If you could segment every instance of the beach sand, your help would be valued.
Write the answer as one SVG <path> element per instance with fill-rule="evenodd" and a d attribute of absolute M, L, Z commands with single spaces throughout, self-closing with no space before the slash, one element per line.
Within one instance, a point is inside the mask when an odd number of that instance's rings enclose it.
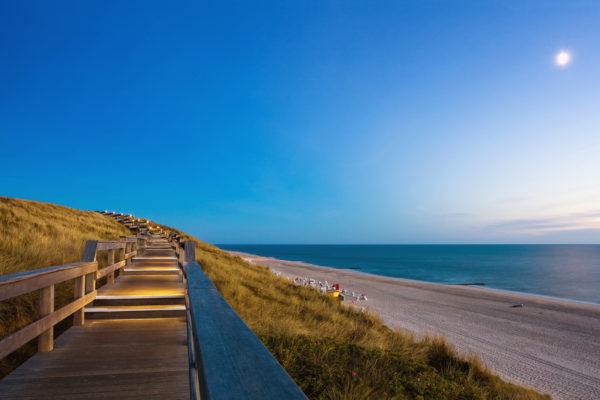
<path fill-rule="evenodd" d="M 600 399 L 600 305 L 565 300 L 472 286 L 446 285 L 364 274 L 357 271 L 316 266 L 298 262 L 279 260 L 235 252 L 231 252 L 252 262 L 269 267 L 272 271 L 289 278 L 304 277 L 340 284 L 343 289 L 366 294 L 368 301 L 355 301 L 355 306 L 362 307 L 380 316 L 387 326 L 408 331 L 420 336 L 426 334 L 442 335 L 463 356 L 475 355 L 505 380 L 533 388 L 541 392 L 551 394 L 554 399 Z"/>

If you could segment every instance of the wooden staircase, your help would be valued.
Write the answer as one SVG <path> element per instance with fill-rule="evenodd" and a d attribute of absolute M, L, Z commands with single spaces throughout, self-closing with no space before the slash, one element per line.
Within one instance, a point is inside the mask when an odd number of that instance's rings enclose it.
<path fill-rule="evenodd" d="M 123 275 L 112 284 L 106 285 L 99 289 L 95 300 L 84 310 L 86 319 L 164 318 L 172 318 L 185 317 L 186 313 L 185 302 L 185 291 L 182 276 L 175 253 L 166 239 L 157 236 L 151 238 L 146 246 L 139 255 L 132 258 L 130 265 L 124 266 Z"/>
<path fill-rule="evenodd" d="M 102 212 L 136 231 L 136 236 L 122 237 L 120 241 L 102 240 L 87 240 L 81 262 L 44 268 L 0 277 L 0 301 L 31 293 L 37 293 L 39 298 L 39 319 L 0 340 L 0 360 L 31 340 L 37 338 L 39 352 L 0 381 L 0 400 L 69 399 L 132 399 L 157 400 L 170 399 L 195 400 L 236 399 L 245 400 L 272 399 L 307 400 L 305 396 L 272 355 L 223 298 L 196 261 L 195 242 L 183 242 L 179 234 L 171 232 L 167 240 L 159 227 L 149 228 L 149 221 L 114 213 Z M 73 281 L 74 290 L 73 301 L 55 310 L 54 285 Z M 73 326 L 54 341 L 54 326 L 73 314 Z M 97 259 L 100 251 L 102 260 L 101 264 Z"/>

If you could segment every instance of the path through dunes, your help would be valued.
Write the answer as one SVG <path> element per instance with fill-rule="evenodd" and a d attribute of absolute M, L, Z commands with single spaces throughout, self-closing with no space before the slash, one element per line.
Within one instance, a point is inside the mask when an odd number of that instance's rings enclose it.
<path fill-rule="evenodd" d="M 140 254 L 132 259 L 132 263 L 124 268 L 124 274 L 113 283 L 101 287 L 93 304 L 85 309 L 86 324 L 72 327 L 56 340 L 53 352 L 38 353 L 0 382 L 0 399 L 31 399 L 50 398 L 73 399 L 79 398 L 148 399 L 188 399 L 190 395 L 189 382 L 189 367 L 185 313 L 184 284 L 174 251 L 164 238 L 154 237 Z"/>

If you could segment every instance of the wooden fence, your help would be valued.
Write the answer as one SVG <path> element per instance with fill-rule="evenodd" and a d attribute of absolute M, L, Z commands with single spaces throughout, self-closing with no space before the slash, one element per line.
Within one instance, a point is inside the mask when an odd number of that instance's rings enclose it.
<path fill-rule="evenodd" d="M 127 265 L 140 248 L 145 245 L 145 236 L 137 237 L 122 237 L 120 241 L 91 240 L 86 242 L 81 262 L 38 269 L 9 275 L 0 276 L 0 301 L 26 294 L 39 291 L 39 319 L 26 326 L 0 341 L 0 359 L 11 353 L 34 338 L 38 337 L 38 351 L 43 352 L 52 351 L 54 343 L 53 326 L 71 315 L 74 315 L 74 325 L 82 325 L 84 321 L 84 307 L 96 299 L 96 281 L 105 276 L 107 283 L 113 283 L 115 272 Z M 73 301 L 55 311 L 54 297 L 54 285 L 74 280 L 74 296 Z M 107 267 L 98 268 L 97 256 L 98 252 L 107 252 Z"/>
<path fill-rule="evenodd" d="M 182 242 L 178 235 L 171 235 L 170 239 L 176 252 L 186 280 L 187 288 L 186 302 L 187 306 L 188 340 L 191 399 L 306 399 L 303 393 L 274 357 L 225 300 L 196 261 L 195 243 L 191 241 Z"/>
<path fill-rule="evenodd" d="M 168 238 L 175 252 L 186 283 L 186 297 L 190 392 L 190 398 L 207 400 L 216 399 L 307 399 L 304 394 L 277 361 L 220 294 L 196 261 L 195 243 L 191 241 L 183 242 L 177 234 L 171 234 Z M 84 324 L 84 307 L 96 298 L 96 281 L 105 276 L 107 283 L 114 282 L 115 272 L 129 264 L 132 257 L 141 252 L 145 245 L 146 238 L 164 234 L 161 228 L 150 226 L 149 222 L 121 214 L 102 212 L 137 232 L 138 236 L 124 237 L 119 241 L 87 241 L 81 262 L 39 269 L 0 277 L 0 301 L 39 290 L 39 319 L 0 341 L 0 358 L 4 357 L 32 339 L 38 337 L 38 351 L 47 352 L 53 349 L 53 325 L 74 314 L 74 325 Z M 54 305 L 54 285 L 74 279 L 74 300 L 56 311 Z M 99 270 L 97 258 L 98 252 L 107 252 L 107 265 Z"/>

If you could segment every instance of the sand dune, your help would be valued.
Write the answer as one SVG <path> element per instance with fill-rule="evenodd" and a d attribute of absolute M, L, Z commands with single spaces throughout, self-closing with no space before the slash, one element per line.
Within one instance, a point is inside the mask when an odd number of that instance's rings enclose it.
<path fill-rule="evenodd" d="M 558 399 L 600 399 L 600 305 L 590 304 L 470 286 L 452 286 L 370 275 L 354 271 L 329 268 L 236 253 L 287 277 L 310 277 L 321 281 L 338 282 L 346 289 L 367 295 L 369 300 L 355 303 L 378 314 L 389 327 L 402 329 L 418 334 L 441 334 L 463 355 L 476 355 L 489 367 L 506 380 L 536 389 Z M 514 306 L 523 303 L 523 308 Z"/>

